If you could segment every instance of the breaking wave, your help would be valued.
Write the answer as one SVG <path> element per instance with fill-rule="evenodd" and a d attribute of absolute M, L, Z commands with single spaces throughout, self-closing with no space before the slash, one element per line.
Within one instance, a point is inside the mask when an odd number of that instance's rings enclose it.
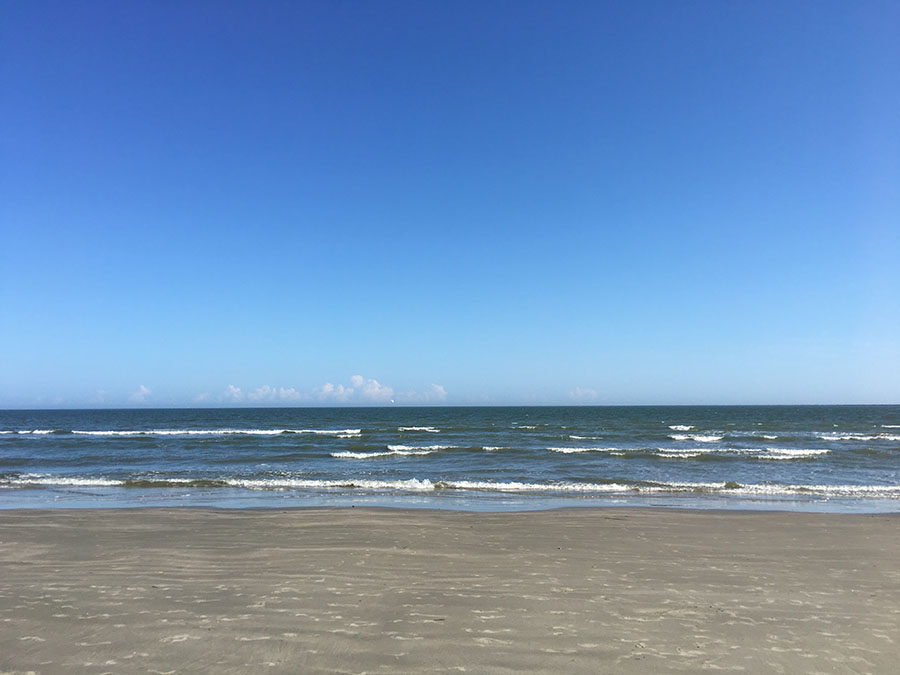
<path fill-rule="evenodd" d="M 682 441 L 692 441 L 708 443 L 716 442 L 722 440 L 724 436 L 718 435 L 690 434 L 672 434 L 668 436 L 673 440 Z"/>
<path fill-rule="evenodd" d="M 650 494 L 696 492 L 754 496 L 804 496 L 900 499 L 900 485 L 850 485 L 739 483 L 732 481 L 708 482 L 549 482 L 545 483 L 512 481 L 440 480 L 427 479 L 383 480 L 356 478 L 329 480 L 284 477 L 272 478 L 252 478 L 186 479 L 170 478 L 148 479 L 141 478 L 115 479 L 98 477 L 29 475 L 0 478 L 0 485 L 22 487 L 34 486 L 152 488 L 182 488 L 187 487 L 265 489 L 351 490 L 416 492 L 446 490 L 462 490 L 496 492 L 596 494 Z"/>
<path fill-rule="evenodd" d="M 816 434 L 816 437 L 822 440 L 833 441 L 870 441 L 874 440 L 895 441 L 900 441 L 900 435 L 881 433 L 873 435 L 861 433 L 839 432 L 827 432 L 829 433 Z"/>
<path fill-rule="evenodd" d="M 123 437 L 134 436 L 275 436 L 285 434 L 301 434 L 349 437 L 361 435 L 362 429 L 222 429 L 148 429 L 146 430 L 74 430 L 70 433 L 77 435 L 100 436 L 119 436 Z"/>

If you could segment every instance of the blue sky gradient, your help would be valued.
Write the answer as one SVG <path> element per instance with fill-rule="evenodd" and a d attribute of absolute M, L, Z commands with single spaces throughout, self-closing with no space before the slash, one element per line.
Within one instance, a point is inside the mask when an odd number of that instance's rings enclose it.
<path fill-rule="evenodd" d="M 895 2 L 709 2 L 7 2 L 0 5 L 0 302 L 0 407 L 401 404 L 853 403 L 900 403 L 900 6 Z"/>

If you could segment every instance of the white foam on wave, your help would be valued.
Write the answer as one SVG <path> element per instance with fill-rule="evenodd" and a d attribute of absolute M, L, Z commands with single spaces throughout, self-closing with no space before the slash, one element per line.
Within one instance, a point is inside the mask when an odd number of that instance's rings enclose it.
<path fill-rule="evenodd" d="M 18 485 L 72 486 L 89 487 L 121 486 L 124 485 L 124 481 L 120 480 L 88 477 L 64 477 L 33 475 L 24 475 L 17 478 L 12 478 L 4 480 L 7 484 Z"/>
<path fill-rule="evenodd" d="M 762 459 L 787 460 L 794 459 L 799 459 L 828 454 L 831 451 L 827 449 L 802 449 L 780 448 L 767 448 L 761 456 Z"/>
<path fill-rule="evenodd" d="M 555 453 L 570 454 L 592 452 L 613 452 L 617 450 L 621 450 L 620 448 L 608 447 L 551 447 L 546 449 Z"/>
<path fill-rule="evenodd" d="M 859 433 L 845 432 L 829 432 L 831 433 L 816 434 L 816 437 L 822 440 L 835 441 L 845 440 L 864 441 L 880 440 L 895 441 L 900 441 L 900 435 L 880 433 L 875 435 Z"/>
<path fill-rule="evenodd" d="M 750 431 L 730 430 L 726 435 L 730 437 L 736 437 L 743 438 L 741 437 L 760 438 L 770 440 L 775 440 L 780 436 L 771 434 L 764 434 L 757 431 Z"/>
<path fill-rule="evenodd" d="M 610 483 L 606 484 L 590 483 L 530 483 L 511 481 L 506 482 L 498 481 L 448 481 L 440 485 L 448 488 L 474 490 L 529 492 L 590 492 L 599 493 L 632 491 L 634 487 L 624 484 Z"/>
<path fill-rule="evenodd" d="M 674 425 L 669 425 L 669 428 L 674 431 L 689 431 L 695 428 L 693 425 L 685 425 L 678 424 Z"/>
<path fill-rule="evenodd" d="M 719 435 L 689 434 L 670 434 L 669 437 L 674 440 L 681 441 L 692 441 L 708 443 L 716 442 L 722 440 L 723 436 Z"/>
<path fill-rule="evenodd" d="M 274 436 L 284 434 L 332 435 L 342 438 L 357 436 L 361 434 L 361 429 L 342 429 L 338 430 L 316 429 L 148 429 L 146 430 L 73 430 L 72 433 L 78 435 L 122 437 L 135 436 L 223 436 L 236 435 L 259 436 Z"/>
<path fill-rule="evenodd" d="M 398 427 L 398 431 L 403 432 L 421 432 L 436 433 L 440 433 L 440 429 L 430 426 L 402 426 Z"/>
<path fill-rule="evenodd" d="M 411 456 L 432 454 L 435 450 L 429 450 L 424 449 L 420 450 L 396 450 L 369 452 L 359 452 L 345 451 L 330 453 L 332 457 L 343 459 L 368 459 L 391 456 Z"/>
<path fill-rule="evenodd" d="M 387 448 L 390 451 L 415 451 L 426 450 L 431 452 L 445 450 L 457 449 L 461 446 L 449 445 L 434 445 L 420 446 L 398 445 L 388 445 Z"/>
<path fill-rule="evenodd" d="M 221 483 L 230 487 L 253 489 L 302 489 L 323 490 L 341 489 L 379 491 L 420 492 L 448 489 L 459 490 L 536 493 L 656 494 L 691 492 L 720 493 L 726 495 L 763 496 L 812 496 L 816 497 L 900 499 L 900 485 L 747 484 L 728 482 L 658 482 L 643 484 L 558 482 L 542 483 L 507 481 L 471 481 L 467 480 L 447 481 L 425 479 L 387 480 L 355 479 L 332 480 L 285 478 L 251 479 L 224 478 Z M 30 485 L 41 486 L 110 487 L 125 486 L 124 480 L 73 476 L 67 477 L 27 474 L 19 477 L 0 480 L 0 486 Z M 187 479 L 160 479 L 168 483 L 191 482 Z"/>
<path fill-rule="evenodd" d="M 753 459 L 789 460 L 794 459 L 805 459 L 827 454 L 831 451 L 827 449 L 811 448 L 717 448 L 701 447 L 703 448 L 656 448 L 657 456 L 667 459 L 675 459 L 694 458 L 706 455 L 737 455 Z"/>
<path fill-rule="evenodd" d="M 683 453 L 691 453 L 695 455 L 712 454 L 738 454 L 742 455 L 755 453 L 757 451 L 753 449 L 730 448 L 724 447 L 708 447 L 686 448 L 665 448 L 661 447 L 656 449 L 657 452 L 662 453 L 668 456 Z"/>
<path fill-rule="evenodd" d="M 707 453 L 704 451 L 674 451 L 658 456 L 668 459 L 689 459 L 698 457 Z"/>
<path fill-rule="evenodd" d="M 537 429 L 537 426 L 533 425 L 514 425 L 513 428 L 532 430 Z"/>
<path fill-rule="evenodd" d="M 296 488 L 319 489 L 333 489 L 337 488 L 350 489 L 380 490 L 417 491 L 430 491 L 435 489 L 435 484 L 427 479 L 387 480 L 354 479 L 336 480 L 276 478 L 274 479 L 225 479 L 225 483 L 234 487 L 241 487 L 253 489 L 283 489 Z"/>
<path fill-rule="evenodd" d="M 571 440 L 600 440 L 603 438 L 600 436 L 588 436 L 570 435 L 567 437 Z"/>
<path fill-rule="evenodd" d="M 895 425 L 885 424 L 881 424 L 883 425 L 879 425 L 883 428 L 900 428 L 900 425 Z"/>
<path fill-rule="evenodd" d="M 497 451 L 508 449 L 503 447 L 497 446 L 482 446 L 482 450 L 490 452 Z"/>
<path fill-rule="evenodd" d="M 43 435 L 55 433 L 53 429 L 34 429 L 32 430 L 6 430 L 0 431 L 0 434 L 31 435 Z"/>

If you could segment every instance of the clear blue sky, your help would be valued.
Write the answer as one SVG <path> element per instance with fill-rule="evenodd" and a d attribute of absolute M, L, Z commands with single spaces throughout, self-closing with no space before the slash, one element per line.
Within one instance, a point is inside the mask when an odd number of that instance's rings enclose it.
<path fill-rule="evenodd" d="M 0 9 L 0 407 L 148 406 L 401 403 L 759 403 L 900 402 L 900 4 L 892 1 L 690 2 L 361 2 L 53 2 L 9 0 Z"/>

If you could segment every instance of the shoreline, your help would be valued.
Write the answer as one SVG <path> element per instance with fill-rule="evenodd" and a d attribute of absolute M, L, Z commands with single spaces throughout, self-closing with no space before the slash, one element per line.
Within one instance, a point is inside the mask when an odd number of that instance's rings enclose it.
<path fill-rule="evenodd" d="M 837 514 L 630 507 L 572 507 L 545 511 L 480 512 L 380 507 L 272 508 L 144 507 L 117 509 L 21 509 L 0 511 L 0 672 L 285 672 L 441 672 L 516 673 L 670 672 L 721 669 L 751 672 L 893 672 L 900 649 L 900 521 L 889 514 Z"/>
<path fill-rule="evenodd" d="M 358 504 L 339 505 L 231 506 L 199 505 L 146 505 L 118 506 L 0 507 L 0 520 L 4 514 L 25 514 L 29 513 L 49 515 L 72 512 L 119 513 L 151 512 L 274 513 L 332 512 L 351 511 L 395 512 L 410 515 L 421 513 L 442 513 L 477 516 L 509 516 L 569 512 L 594 511 L 602 512 L 615 511 L 627 513 L 634 510 L 645 512 L 724 515 L 757 515 L 761 517 L 772 515 L 867 518 L 871 517 L 900 518 L 900 503 L 896 511 L 859 511 L 855 512 L 798 510 L 786 508 L 709 507 L 669 506 L 641 504 L 628 505 L 614 504 L 567 505 L 532 508 L 497 510 L 477 510 L 439 506 L 405 506 Z"/>
<path fill-rule="evenodd" d="M 235 491 L 225 496 L 221 488 L 209 492 L 197 491 L 158 495 L 133 488 L 123 495 L 107 492 L 62 494 L 51 499 L 41 490 L 0 491 L 0 512 L 90 510 L 104 511 L 156 509 L 209 509 L 227 511 L 305 510 L 358 508 L 421 511 L 445 511 L 461 513 L 530 513 L 568 509 L 605 509 L 753 513 L 804 513 L 830 515 L 900 515 L 900 500 L 894 497 L 772 498 L 768 499 L 730 494 L 691 494 L 643 495 L 637 494 L 588 497 L 577 495 L 487 494 L 483 493 L 459 494 L 424 493 L 420 494 L 366 494 L 252 491 Z"/>

